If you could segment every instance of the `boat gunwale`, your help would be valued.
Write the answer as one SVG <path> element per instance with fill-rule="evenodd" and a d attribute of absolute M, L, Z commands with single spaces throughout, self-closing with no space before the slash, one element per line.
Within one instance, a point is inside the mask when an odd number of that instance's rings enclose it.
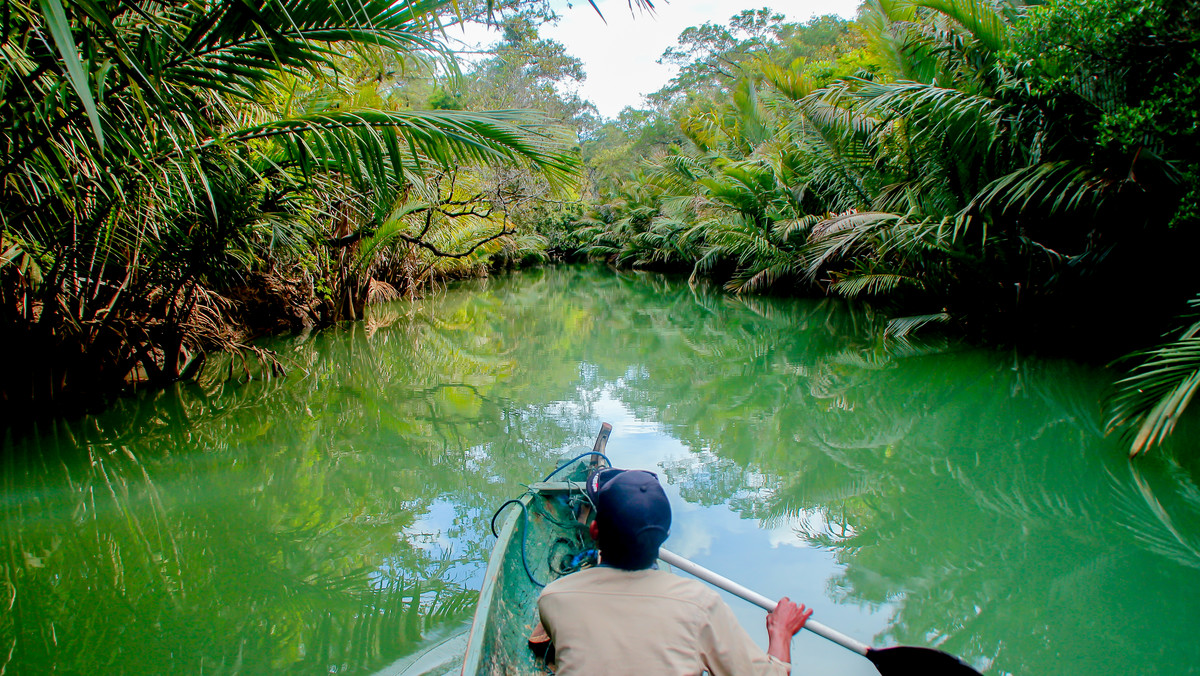
<path fill-rule="evenodd" d="M 482 659 L 486 631 L 492 605 L 498 589 L 498 583 L 508 547 L 516 531 L 519 515 L 529 509 L 531 502 L 537 493 L 531 491 L 518 499 L 523 510 L 514 510 L 506 520 L 500 531 L 486 570 L 468 640 L 467 650 L 465 655 L 462 676 L 472 676 L 478 674 Z"/>

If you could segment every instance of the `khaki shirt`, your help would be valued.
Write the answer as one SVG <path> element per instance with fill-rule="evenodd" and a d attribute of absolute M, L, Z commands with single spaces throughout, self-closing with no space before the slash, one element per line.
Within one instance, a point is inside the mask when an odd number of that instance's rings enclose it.
<path fill-rule="evenodd" d="M 697 581 L 656 570 L 627 571 L 609 567 L 594 567 L 559 578 L 545 587 L 537 602 L 542 621 L 554 644 L 558 676 L 589 676 L 601 674 L 673 675 L 697 675 L 706 670 L 713 676 L 767 674 L 782 676 L 790 673 L 790 666 L 762 651 L 739 624 L 732 611 L 715 592 Z"/>

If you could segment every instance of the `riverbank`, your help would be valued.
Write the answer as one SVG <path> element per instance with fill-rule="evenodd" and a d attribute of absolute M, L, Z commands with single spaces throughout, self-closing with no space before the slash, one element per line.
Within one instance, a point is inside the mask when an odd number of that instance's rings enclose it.
<path fill-rule="evenodd" d="M 20 429 L 32 422 L 103 412 L 115 399 L 146 390 L 158 390 L 196 378 L 212 356 L 222 355 L 238 364 L 245 377 L 282 376 L 289 368 L 274 351 L 257 346 L 262 339 L 330 327 L 342 321 L 360 320 L 369 305 L 416 298 L 452 281 L 514 268 L 512 262 L 491 267 L 483 264 L 456 267 L 441 274 L 426 274 L 421 278 L 347 279 L 331 288 L 323 278 L 304 269 L 241 274 L 219 289 L 197 284 L 188 291 L 187 298 L 168 303 L 167 311 L 155 308 L 154 294 L 143 300 L 141 313 L 126 317 L 105 331 L 89 330 L 87 326 L 49 327 L 39 322 L 6 324 L 3 331 L 8 349 L 22 356 L 0 375 L 0 429 Z"/>

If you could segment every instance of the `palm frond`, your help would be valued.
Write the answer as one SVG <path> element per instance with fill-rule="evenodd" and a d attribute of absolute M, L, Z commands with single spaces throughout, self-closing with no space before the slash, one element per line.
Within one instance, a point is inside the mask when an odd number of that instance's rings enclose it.
<path fill-rule="evenodd" d="M 1125 512 L 1132 517 L 1122 525 L 1149 548 L 1185 566 L 1200 569 L 1200 541 L 1191 534 L 1190 529 L 1182 528 L 1155 493 L 1147 479 L 1135 465 L 1129 464 L 1132 482 L 1118 480 L 1112 477 L 1117 497 Z M 1172 472 L 1177 481 L 1176 489 L 1186 493 L 1194 493 L 1196 487 L 1184 473 Z"/>
<path fill-rule="evenodd" d="M 894 83 L 864 82 L 854 95 L 859 101 L 857 108 L 864 114 L 876 116 L 886 120 L 901 117 L 906 118 L 913 129 L 914 138 L 918 140 L 927 135 L 944 138 L 955 148 L 991 148 L 1001 138 L 1005 128 L 1005 110 L 992 98 L 968 93 L 955 88 L 932 85 L 927 83 L 902 81 Z"/>
<path fill-rule="evenodd" d="M 903 217 L 899 215 L 879 212 L 853 212 L 826 219 L 813 226 L 808 242 L 803 248 L 802 252 L 807 262 L 807 274 L 814 279 L 820 269 L 839 257 L 847 256 L 858 247 L 866 244 L 868 239 L 878 230 L 900 221 Z"/>
<path fill-rule="evenodd" d="M 831 84 L 810 94 L 800 101 L 801 108 L 810 122 L 831 129 L 843 129 L 853 133 L 865 135 L 875 132 L 880 125 L 886 123 L 882 119 L 869 115 L 855 105 L 857 86 L 868 81 L 857 78 L 848 78 Z"/>
<path fill-rule="evenodd" d="M 390 176 L 402 181 L 405 169 L 415 169 L 420 175 L 424 162 L 447 168 L 466 163 L 527 162 L 558 183 L 571 180 L 578 169 L 578 156 L 566 146 L 562 134 L 543 117 L 528 111 L 467 112 L 463 111 L 389 111 L 368 109 L 331 112 L 273 121 L 233 131 L 222 138 L 205 143 L 199 148 L 225 144 L 246 144 L 257 139 L 276 139 L 290 148 L 291 162 L 306 169 L 334 170 L 368 182 Z"/>
<path fill-rule="evenodd" d="M 1026 210 L 1032 205 L 1044 206 L 1056 212 L 1067 212 L 1087 207 L 1095 207 L 1108 194 L 1119 188 L 1120 182 L 1102 176 L 1094 169 L 1069 160 L 1058 160 L 1020 168 L 990 182 L 974 198 L 973 205 L 982 209 L 997 203 L 1002 209 Z"/>
<path fill-rule="evenodd" d="M 906 340 L 910 334 L 929 324 L 950 322 L 951 317 L 947 312 L 894 318 L 888 321 L 884 334 L 884 339 Z"/>
<path fill-rule="evenodd" d="M 1007 47 L 1011 40 L 1011 29 L 1009 23 L 991 0 L 914 0 L 913 4 L 940 12 L 963 26 L 977 40 L 993 52 L 997 52 Z"/>
<path fill-rule="evenodd" d="M 902 275 L 892 274 L 867 274 L 849 277 L 830 284 L 830 290 L 848 298 L 854 298 L 864 295 L 877 295 L 889 293 L 904 283 L 913 281 L 911 279 Z"/>
<path fill-rule="evenodd" d="M 1133 356 L 1141 361 L 1130 374 L 1116 383 L 1116 392 L 1109 402 L 1110 416 L 1106 426 L 1109 431 L 1124 430 L 1133 437 L 1130 442 L 1130 456 L 1137 456 L 1162 442 L 1173 430 L 1200 387 L 1200 335 L 1200 323 L 1195 323 L 1187 330 L 1181 338 L 1155 349 Z"/>

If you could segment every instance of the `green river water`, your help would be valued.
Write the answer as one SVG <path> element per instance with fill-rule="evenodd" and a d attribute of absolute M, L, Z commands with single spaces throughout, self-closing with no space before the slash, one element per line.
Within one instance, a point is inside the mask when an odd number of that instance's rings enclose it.
<path fill-rule="evenodd" d="M 122 674 L 421 673 L 412 656 L 469 621 L 492 540 L 487 524 L 495 507 L 547 473 L 569 448 L 590 444 L 603 420 L 615 425 L 608 453 L 617 466 L 649 468 L 663 477 L 676 514 L 668 547 L 774 598 L 785 595 L 814 607 L 820 621 L 875 645 L 937 645 L 992 675 L 1200 674 L 1200 441 L 1181 427 L 1169 447 L 1130 464 L 1117 440 L 1104 438 L 1099 404 L 1108 376 L 1102 369 L 1004 352 L 878 339 L 885 318 L 830 302 L 733 298 L 658 276 L 570 266 L 466 283 L 416 303 L 374 308 L 365 322 L 267 342 L 288 364 L 287 377 L 246 379 L 242 362 L 210 368 L 197 383 L 125 399 L 98 416 L 50 425 L 4 441 L 0 673 Z M 806 631 L 793 642 L 794 675 L 872 674 L 867 661 Z M 729 597 L 746 628 L 765 645 L 762 611 Z"/>

